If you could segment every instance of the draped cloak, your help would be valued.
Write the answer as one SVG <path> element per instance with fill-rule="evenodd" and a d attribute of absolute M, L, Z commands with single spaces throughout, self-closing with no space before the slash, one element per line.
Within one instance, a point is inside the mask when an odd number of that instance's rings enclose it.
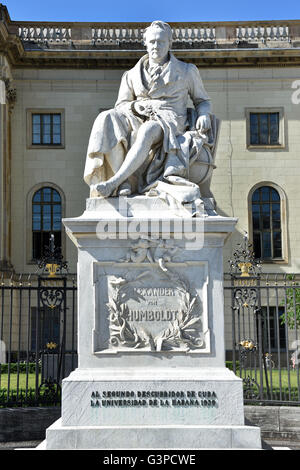
<path fill-rule="evenodd" d="M 108 179 L 114 174 L 107 161 L 106 156 L 110 152 L 112 159 L 114 151 L 122 149 L 124 159 L 128 150 L 135 140 L 138 130 L 144 121 L 132 111 L 132 105 L 134 101 L 150 103 L 154 111 L 151 117 L 159 123 L 163 131 L 163 139 L 161 143 L 153 147 L 146 162 L 136 173 L 137 187 L 137 192 L 141 194 L 145 193 L 159 181 L 176 184 L 194 186 L 192 199 L 200 195 L 198 186 L 188 181 L 188 170 L 192 156 L 199 153 L 203 144 L 209 145 L 207 137 L 196 132 L 187 132 L 188 124 L 187 108 L 190 99 L 194 107 L 196 117 L 200 103 L 209 99 L 196 66 L 178 60 L 171 52 L 170 59 L 161 69 L 160 73 L 152 80 L 148 70 L 148 55 L 143 56 L 133 68 L 123 74 L 121 82 L 117 101 L 114 108 L 100 113 L 94 122 L 89 141 L 84 176 L 84 180 L 90 185 Z"/>

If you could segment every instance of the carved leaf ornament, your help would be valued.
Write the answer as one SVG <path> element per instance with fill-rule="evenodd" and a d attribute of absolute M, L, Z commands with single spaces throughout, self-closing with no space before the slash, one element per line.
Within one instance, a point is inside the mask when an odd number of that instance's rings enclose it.
<path fill-rule="evenodd" d="M 181 294 L 183 298 L 183 308 L 177 313 L 177 318 L 169 323 L 168 327 L 155 336 L 141 327 L 138 329 L 128 321 L 129 309 L 125 301 L 128 297 L 128 289 L 131 283 L 146 275 L 148 273 L 143 273 L 133 279 L 120 277 L 111 279 L 110 284 L 113 289 L 114 295 L 109 300 L 107 304 L 109 311 L 110 345 L 114 348 L 122 348 L 145 349 L 153 351 L 180 350 L 188 351 L 192 349 L 200 349 L 203 345 L 203 341 L 200 336 L 201 328 L 201 318 L 193 314 L 199 300 L 197 295 L 194 296 L 189 293 L 187 282 L 179 278 L 178 274 L 166 269 L 164 264 L 163 272 L 172 282 L 175 287 Z"/>

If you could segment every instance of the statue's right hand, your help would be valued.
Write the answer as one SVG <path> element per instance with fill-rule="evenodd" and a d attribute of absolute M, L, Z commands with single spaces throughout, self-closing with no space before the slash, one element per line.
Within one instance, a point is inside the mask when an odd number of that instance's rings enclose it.
<path fill-rule="evenodd" d="M 208 114 L 204 114 L 199 116 L 196 123 L 196 129 L 197 129 L 201 132 L 206 133 L 211 127 L 211 120 L 209 115 Z"/>

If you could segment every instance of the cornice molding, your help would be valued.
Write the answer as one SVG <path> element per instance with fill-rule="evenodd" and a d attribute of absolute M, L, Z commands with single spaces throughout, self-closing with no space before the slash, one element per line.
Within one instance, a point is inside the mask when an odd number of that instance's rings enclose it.
<path fill-rule="evenodd" d="M 52 51 L 47 53 L 37 52 L 25 52 L 22 58 L 13 62 L 13 66 L 19 68 L 62 68 L 95 69 L 99 68 L 108 69 L 126 69 L 134 65 L 145 53 L 144 49 L 143 51 L 96 51 L 87 53 L 86 51 L 77 51 L 73 53 L 65 51 Z M 173 52 L 178 59 L 183 59 L 187 62 L 193 63 L 199 67 L 204 68 L 221 67 L 272 67 L 277 66 L 281 67 L 296 66 L 300 65 L 300 50 L 289 50 L 247 51 L 248 52 L 233 50 L 204 50 L 200 51 L 190 50 L 174 50 Z"/>
<path fill-rule="evenodd" d="M 21 68 L 33 68 L 128 69 L 146 52 L 143 46 L 143 30 L 150 23 L 108 23 L 12 21 L 6 7 L 0 3 L 0 52 L 6 56 L 12 67 Z M 203 22 L 169 23 L 173 30 L 173 51 L 177 58 L 192 62 L 199 67 L 237 67 L 300 66 L 300 20 L 283 20 L 279 21 Z"/>

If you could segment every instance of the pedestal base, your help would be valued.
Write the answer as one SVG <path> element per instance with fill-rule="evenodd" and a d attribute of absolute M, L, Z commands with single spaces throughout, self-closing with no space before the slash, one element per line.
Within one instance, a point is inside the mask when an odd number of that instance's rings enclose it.
<path fill-rule="evenodd" d="M 48 450 L 54 449 L 61 450 L 88 450 L 149 449 L 162 450 L 179 449 L 261 449 L 260 429 L 252 426 L 194 426 L 190 425 L 178 426 L 161 425 L 157 426 L 100 426 L 90 427 L 62 426 L 60 419 L 47 429 L 46 440 L 37 448 Z"/>
<path fill-rule="evenodd" d="M 243 393 L 242 380 L 225 368 L 223 270 L 223 244 L 236 225 L 236 219 L 218 216 L 205 205 L 202 217 L 195 217 L 183 207 L 171 211 L 169 204 L 159 198 L 135 197 L 131 198 L 96 198 L 88 200 L 86 212 L 79 218 L 63 220 L 68 234 L 78 248 L 78 369 L 62 382 L 62 418 L 47 429 L 45 449 L 206 449 L 261 448 L 260 428 L 244 426 Z"/>
<path fill-rule="evenodd" d="M 63 383 L 62 418 L 47 429 L 46 438 L 43 448 L 49 449 L 160 449 L 261 448 L 260 428 L 244 425 L 243 392 L 241 379 L 224 367 L 198 370 L 148 370 L 147 373 L 140 371 L 137 378 L 131 369 L 105 371 L 105 376 L 102 370 L 75 370 Z"/>

